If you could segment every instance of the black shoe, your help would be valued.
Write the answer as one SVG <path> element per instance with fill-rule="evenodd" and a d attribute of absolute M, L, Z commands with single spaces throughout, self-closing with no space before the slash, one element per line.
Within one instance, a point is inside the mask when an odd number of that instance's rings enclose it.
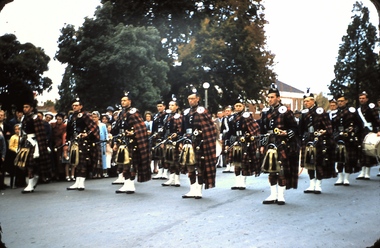
<path fill-rule="evenodd" d="M 285 205 L 285 201 L 277 201 L 277 204 L 280 205 Z"/>
<path fill-rule="evenodd" d="M 123 182 L 115 182 L 117 183 L 113 182 L 110 184 L 115 185 L 121 185 L 125 183 Z"/>
<path fill-rule="evenodd" d="M 365 180 L 365 178 L 363 177 L 357 177 L 356 180 Z"/>
<path fill-rule="evenodd" d="M 266 204 L 273 204 L 277 203 L 277 200 L 265 200 L 261 203 Z"/>
<path fill-rule="evenodd" d="M 192 196 L 182 195 L 182 198 L 186 199 L 191 198 L 195 198 L 195 196 Z"/>
<path fill-rule="evenodd" d="M 321 194 L 323 192 L 319 191 L 314 191 L 314 194 Z"/>
<path fill-rule="evenodd" d="M 126 191 L 126 194 L 134 194 L 136 192 L 134 191 Z"/>
<path fill-rule="evenodd" d="M 27 194 L 35 192 L 33 191 L 35 190 L 27 191 L 23 190 L 21 193 L 23 194 Z"/>
<path fill-rule="evenodd" d="M 304 193 L 308 194 L 309 193 L 315 193 L 315 191 L 313 190 L 304 190 Z"/>
<path fill-rule="evenodd" d="M 224 171 L 221 173 L 235 173 L 232 171 Z"/>
<path fill-rule="evenodd" d="M 232 189 L 230 190 L 238 190 L 240 188 L 236 186 L 234 186 L 230 188 Z"/>
<path fill-rule="evenodd" d="M 78 190 L 78 188 L 72 188 L 68 187 L 67 190 Z"/>

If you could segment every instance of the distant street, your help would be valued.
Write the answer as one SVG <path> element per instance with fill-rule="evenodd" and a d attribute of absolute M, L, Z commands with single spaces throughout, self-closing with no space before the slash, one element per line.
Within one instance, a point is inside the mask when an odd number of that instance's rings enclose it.
<path fill-rule="evenodd" d="M 22 188 L 0 191 L 0 220 L 3 231 L 3 241 L 9 248 L 54 247 L 163 247 L 169 248 L 188 247 L 242 247 L 246 248 L 263 247 L 356 247 L 369 247 L 380 237 L 380 178 L 375 175 L 380 171 L 378 166 L 371 170 L 371 181 L 355 181 L 357 174 L 351 176 L 351 186 L 334 186 L 335 178 L 322 181 L 322 195 L 302 193 L 309 183 L 306 172 L 300 175 L 298 189 L 285 191 L 286 206 L 263 205 L 262 201 L 270 195 L 267 175 L 263 174 L 258 178 L 248 177 L 246 190 L 231 190 L 234 180 L 234 174 L 221 173 L 223 169 L 218 169 L 216 188 L 203 191 L 203 199 L 181 199 L 182 194 L 188 193 L 189 187 L 187 176 L 181 175 L 181 187 L 162 187 L 163 180 L 154 180 L 144 183 L 136 183 L 136 193 L 131 195 L 114 193 L 120 186 L 110 184 L 116 178 L 110 178 L 86 180 L 86 190 L 81 192 L 65 190 L 73 182 L 61 182 L 39 185 L 34 193 L 26 195 L 21 194 Z"/>

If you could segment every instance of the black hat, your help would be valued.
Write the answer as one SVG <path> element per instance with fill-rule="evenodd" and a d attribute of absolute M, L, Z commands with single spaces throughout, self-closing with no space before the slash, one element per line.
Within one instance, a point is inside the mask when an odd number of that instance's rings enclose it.
<path fill-rule="evenodd" d="M 303 98 L 306 99 L 306 98 L 313 99 L 314 99 L 314 95 L 311 93 L 310 92 L 310 88 L 307 88 L 306 94 L 305 94 Z"/>
<path fill-rule="evenodd" d="M 359 96 L 363 96 L 364 95 L 368 97 L 368 95 L 366 91 L 364 91 L 360 93 Z"/>
<path fill-rule="evenodd" d="M 244 97 L 239 94 L 240 95 L 236 98 L 235 103 L 240 103 L 245 104 L 246 101 L 245 101 Z"/>
<path fill-rule="evenodd" d="M 337 99 L 341 98 L 345 98 L 346 99 L 345 95 L 342 93 L 338 94 L 335 96 L 335 99 L 339 100 Z"/>
<path fill-rule="evenodd" d="M 186 86 L 187 95 L 189 95 L 196 94 L 194 95 L 199 96 L 199 94 L 196 88 L 191 84 L 188 86 Z"/>
<path fill-rule="evenodd" d="M 274 93 L 277 95 L 275 96 L 280 96 L 280 94 L 278 90 L 277 85 L 274 83 L 272 83 L 270 87 L 270 89 L 269 89 L 267 94 L 270 95 L 268 94 Z"/>
<path fill-rule="evenodd" d="M 129 91 L 124 91 L 123 96 L 121 97 L 126 97 L 130 100 L 133 100 L 133 94 Z"/>
<path fill-rule="evenodd" d="M 81 105 L 83 105 L 82 102 L 79 97 L 76 97 L 72 102 L 72 104 L 77 102 Z"/>
<path fill-rule="evenodd" d="M 156 103 L 157 105 L 160 104 L 165 105 L 165 102 L 162 100 L 158 100 Z"/>
<path fill-rule="evenodd" d="M 295 110 L 294 114 L 301 114 L 301 111 L 299 110 Z"/>
<path fill-rule="evenodd" d="M 34 93 L 32 92 L 27 92 L 23 97 L 23 105 L 29 105 L 34 108 L 36 107 L 37 103 L 36 99 L 35 101 Z"/>

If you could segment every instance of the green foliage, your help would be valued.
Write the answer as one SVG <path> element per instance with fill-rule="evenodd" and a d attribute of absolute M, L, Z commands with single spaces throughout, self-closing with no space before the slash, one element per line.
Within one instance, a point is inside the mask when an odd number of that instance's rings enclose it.
<path fill-rule="evenodd" d="M 20 108 L 22 105 L 24 96 L 30 94 L 34 91 L 41 94 L 44 90 L 50 91 L 52 88 L 52 82 L 50 78 L 42 77 L 43 73 L 48 70 L 48 63 L 50 59 L 41 48 L 37 47 L 30 43 L 21 44 L 13 34 L 7 34 L 0 37 L 0 88 L 0 95 L 2 108 L 9 111 L 14 107 Z"/>
<path fill-rule="evenodd" d="M 114 26 L 107 17 L 111 7 L 106 5 L 102 9 L 98 9 L 96 19 L 87 19 L 81 28 L 76 31 L 70 25 L 62 29 L 62 34 L 59 40 L 59 50 L 56 55 L 57 59 L 63 63 L 68 63 L 71 69 L 65 73 L 65 88 L 60 91 L 70 98 L 77 95 L 84 103 L 88 103 L 88 107 L 102 110 L 111 105 L 118 104 L 124 91 L 129 91 L 138 98 L 134 102 L 135 106 L 142 109 L 150 108 L 154 106 L 152 99 L 159 99 L 161 94 L 165 94 L 169 89 L 166 79 L 168 68 L 167 63 L 157 59 L 156 52 L 162 49 L 160 43 L 161 39 L 156 29 L 152 27 L 134 27 L 130 25 L 126 26 L 122 24 Z"/>
<path fill-rule="evenodd" d="M 352 104 L 357 104 L 358 94 L 364 91 L 368 92 L 370 95 L 371 101 L 375 101 L 380 94 L 380 90 L 379 86 L 380 82 L 379 55 L 374 52 L 376 46 L 378 41 L 376 28 L 369 22 L 369 13 L 368 8 L 364 7 L 362 3 L 355 2 L 352 12 L 355 14 L 351 18 L 352 20 L 347 29 L 347 35 L 343 36 L 338 55 L 337 62 L 334 68 L 335 77 L 331 82 L 329 88 L 332 95 L 336 95 L 340 93 L 344 93 Z"/>
<path fill-rule="evenodd" d="M 263 7 L 259 2 L 245 1 L 218 1 L 216 7 L 217 10 L 212 17 L 204 19 L 201 24 L 201 28 L 198 33 L 193 36 L 190 42 L 184 45 L 179 47 L 180 60 L 184 68 L 184 72 L 183 76 L 187 81 L 199 86 L 206 81 L 222 90 L 222 94 L 212 87 L 210 91 L 211 98 L 210 107 L 214 111 L 221 107 L 219 103 L 227 105 L 233 104 L 235 99 L 240 95 L 251 100 L 260 100 L 262 97 L 262 90 L 270 85 L 270 83 L 275 81 L 276 76 L 272 70 L 274 55 L 267 51 L 265 47 L 265 36 L 263 27 L 266 22 L 262 13 Z"/>
<path fill-rule="evenodd" d="M 212 111 L 218 109 L 218 103 L 229 104 L 240 94 L 250 99 L 261 99 L 261 90 L 276 80 L 272 69 L 274 55 L 266 50 L 265 37 L 263 27 L 266 22 L 262 13 L 264 9 L 260 1 L 207 0 L 203 1 L 189 0 L 160 1 L 142 0 L 136 1 L 102 0 L 103 5 L 96 10 L 95 19 L 86 19 L 85 23 L 77 31 L 70 24 L 63 28 L 56 58 L 63 63 L 67 63 L 70 67 L 60 89 L 61 97 L 71 98 L 77 94 L 86 102 L 91 103 L 91 107 L 100 108 L 117 103 L 123 90 L 131 91 L 139 99 L 133 103 L 143 110 L 154 110 L 154 103 L 161 97 L 167 102 L 174 93 L 182 105 L 187 106 L 185 87 L 193 83 L 203 95 L 201 84 L 206 81 L 211 83 L 209 105 Z M 181 64 L 176 63 L 179 57 Z"/>

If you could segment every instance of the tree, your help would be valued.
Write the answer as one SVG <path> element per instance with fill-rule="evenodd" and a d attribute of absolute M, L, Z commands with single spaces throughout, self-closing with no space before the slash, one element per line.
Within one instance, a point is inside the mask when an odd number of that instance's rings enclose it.
<path fill-rule="evenodd" d="M 13 0 L 0 0 L 0 13 L 1 11 L 5 6 L 7 4 L 13 2 Z"/>
<path fill-rule="evenodd" d="M 251 100 L 262 100 L 262 90 L 269 86 L 276 78 L 276 74 L 272 71 L 274 55 L 266 50 L 265 35 L 263 27 L 266 22 L 263 14 L 263 7 L 260 2 L 227 0 L 225 1 L 217 1 L 215 8 L 217 10 L 212 17 L 203 19 L 200 31 L 192 36 L 191 42 L 180 47 L 179 52 L 179 57 L 185 72 L 183 74 L 187 81 L 199 87 L 203 82 L 207 81 L 220 90 L 214 88 L 210 91 L 211 97 L 210 108 L 215 111 L 219 108 L 218 104 L 222 103 L 226 105 L 233 104 L 235 99 L 240 95 Z"/>
<path fill-rule="evenodd" d="M 264 9 L 260 1 L 207 0 L 203 1 L 189 0 L 162 1 L 142 0 L 137 1 L 103 0 L 103 5 L 97 9 L 94 19 L 87 19 L 82 27 L 78 31 L 67 25 L 63 30 L 59 42 L 60 49 L 56 57 L 63 63 L 67 63 L 72 66 L 71 72 L 75 86 L 74 93 L 96 96 L 98 91 L 103 93 L 102 99 L 110 99 L 115 95 L 112 89 L 116 90 L 116 96 L 121 90 L 120 85 L 113 81 L 122 82 L 133 79 L 135 82 L 137 94 L 142 97 L 141 93 L 145 93 L 140 106 L 148 108 L 157 100 L 162 97 L 167 102 L 171 95 L 175 94 L 179 100 L 185 99 L 184 90 L 186 85 L 193 84 L 202 92 L 200 87 L 205 80 L 211 83 L 210 94 L 210 105 L 212 110 L 216 110 L 218 102 L 229 103 L 240 94 L 251 99 L 258 99 L 262 97 L 261 91 L 276 79 L 272 69 L 274 55 L 266 50 L 265 37 L 263 27 L 266 22 L 262 13 Z M 137 71 L 134 64 L 119 58 L 124 51 L 131 55 L 138 56 L 136 49 L 130 50 L 126 41 L 117 43 L 119 31 L 129 29 L 137 30 L 143 27 L 146 31 L 157 30 L 156 36 L 162 41 L 151 45 L 155 64 L 145 64 L 146 68 L 153 68 L 157 75 L 161 78 L 167 76 L 167 80 L 154 80 L 151 85 L 150 79 L 146 80 L 139 75 L 130 75 Z M 120 73 L 120 65 L 131 70 Z M 96 99 L 88 97 L 91 103 L 97 103 Z M 180 67 L 176 62 L 179 57 L 182 63 Z M 134 34 L 125 40 L 134 40 Z M 142 64 L 153 61 L 140 60 Z M 140 86 L 149 91 L 141 91 Z M 110 104 L 102 100 L 101 104 Z M 157 74 L 163 71 L 165 75 Z"/>
<path fill-rule="evenodd" d="M 351 18 L 352 20 L 347 29 L 347 35 L 343 36 L 342 40 L 343 42 L 340 46 L 337 61 L 334 67 L 335 78 L 331 82 L 329 89 L 332 95 L 336 95 L 342 92 L 349 99 L 350 103 L 358 105 L 357 99 L 360 92 L 365 91 L 369 93 L 372 100 L 380 95 L 380 90 L 379 86 L 380 82 L 379 55 L 374 52 L 376 45 L 378 41 L 376 29 L 369 21 L 369 13 L 368 8 L 364 7 L 362 3 L 356 2 L 353 7 L 352 11 L 354 14 Z"/>
<path fill-rule="evenodd" d="M 19 109 L 23 104 L 22 100 L 25 95 L 34 93 L 32 92 L 41 93 L 45 90 L 50 91 L 52 88 L 52 82 L 50 78 L 42 77 L 43 73 L 48 70 L 48 63 L 51 59 L 44 52 L 43 48 L 36 47 L 30 43 L 21 44 L 13 34 L 7 34 L 0 37 L 0 69 L 0 92 L 2 108 L 9 111 L 12 109 L 12 104 Z"/>
<path fill-rule="evenodd" d="M 160 99 L 160 94 L 165 94 L 169 89 L 166 79 L 168 68 L 167 63 L 158 59 L 156 53 L 162 49 L 157 29 L 150 27 L 136 27 L 119 24 L 115 26 L 111 23 L 108 17 L 112 6 L 105 4 L 102 8 L 98 9 L 94 19 L 87 18 L 82 27 L 76 31 L 72 25 L 68 25 L 62 29 L 62 34 L 59 40 L 59 50 L 55 56 L 61 63 L 68 63 L 70 70 L 66 72 L 65 92 L 62 87 L 61 93 L 65 93 L 68 98 L 78 95 L 86 103 L 91 103 L 91 107 L 101 109 L 119 102 L 124 91 L 129 91 L 139 99 L 133 104 L 142 109 L 148 109 L 154 106 L 152 99 Z"/>
<path fill-rule="evenodd" d="M 74 77 L 71 72 L 73 67 L 69 65 L 65 68 L 65 72 L 61 83 L 58 87 L 58 92 L 61 97 L 59 102 L 58 100 L 55 105 L 55 109 L 59 112 L 67 112 L 70 108 L 71 110 L 71 103 L 73 102 L 74 98 L 74 90 L 75 84 L 73 81 Z"/>

